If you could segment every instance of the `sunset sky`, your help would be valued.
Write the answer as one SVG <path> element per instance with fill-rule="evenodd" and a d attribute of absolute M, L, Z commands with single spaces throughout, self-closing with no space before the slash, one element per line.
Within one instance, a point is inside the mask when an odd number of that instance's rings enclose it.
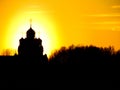
<path fill-rule="evenodd" d="M 36 38 L 40 37 L 43 41 L 44 51 L 44 53 L 50 54 L 53 50 L 58 49 L 63 46 L 69 46 L 73 44 L 76 45 L 93 45 L 97 46 L 102 47 L 114 46 L 115 50 L 120 49 L 120 0 L 0 0 L 0 53 L 5 49 L 17 49 L 17 48 L 19 44 L 19 40 L 22 36 L 23 37 L 25 38 L 25 34 L 27 30 L 28 30 L 30 25 L 29 20 L 32 19 L 32 26 L 33 28 L 36 32 Z"/>

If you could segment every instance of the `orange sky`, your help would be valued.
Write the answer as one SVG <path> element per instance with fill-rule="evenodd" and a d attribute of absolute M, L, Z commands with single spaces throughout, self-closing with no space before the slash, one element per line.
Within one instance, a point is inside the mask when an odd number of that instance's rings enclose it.
<path fill-rule="evenodd" d="M 119 40 L 120 34 L 120 12 L 119 14 L 120 8 L 120 0 L 0 0 L 0 50 L 1 53 L 3 49 L 12 48 L 18 49 L 17 48 L 18 44 L 19 46 L 19 41 L 18 41 L 22 36 L 25 37 L 25 33 L 26 31 L 29 27 L 29 19 L 32 18 L 33 22 L 33 29 L 37 31 L 37 35 L 37 36 L 42 38 L 45 51 L 45 53 L 50 54 L 52 50 L 59 48 L 62 46 L 68 46 L 72 44 L 76 45 L 80 44 L 81 45 L 88 45 L 105 46 L 113 46 L 117 49 L 120 49 L 120 38 Z M 38 34 L 39 31 L 40 34 Z"/>

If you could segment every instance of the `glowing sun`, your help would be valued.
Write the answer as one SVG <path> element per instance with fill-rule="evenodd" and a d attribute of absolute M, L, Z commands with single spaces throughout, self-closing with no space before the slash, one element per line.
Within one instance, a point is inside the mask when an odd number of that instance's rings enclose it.
<path fill-rule="evenodd" d="M 16 49 L 16 51 L 19 45 L 19 40 L 21 37 L 25 38 L 26 36 L 26 32 L 30 27 L 30 17 L 32 20 L 32 27 L 33 29 L 36 33 L 36 38 L 41 38 L 42 40 L 42 44 L 44 48 L 44 55 L 45 53 L 49 56 L 53 50 L 58 48 L 59 43 L 57 42 L 58 40 L 58 35 L 56 31 L 55 23 L 51 20 L 52 19 L 46 16 L 44 16 L 41 14 L 35 15 L 37 14 L 31 13 L 32 14 L 28 13 L 30 14 L 23 13 L 23 14 L 18 13 L 9 20 L 8 27 L 6 32 L 5 47 L 7 48 Z"/>

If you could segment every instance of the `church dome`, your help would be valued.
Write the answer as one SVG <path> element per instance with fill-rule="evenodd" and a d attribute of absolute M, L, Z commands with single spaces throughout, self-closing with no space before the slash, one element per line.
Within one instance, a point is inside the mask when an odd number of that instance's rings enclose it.
<path fill-rule="evenodd" d="M 35 35 L 35 31 L 30 27 L 31 28 L 27 31 L 26 35 L 27 33 L 27 38 L 30 39 L 34 39 Z"/>

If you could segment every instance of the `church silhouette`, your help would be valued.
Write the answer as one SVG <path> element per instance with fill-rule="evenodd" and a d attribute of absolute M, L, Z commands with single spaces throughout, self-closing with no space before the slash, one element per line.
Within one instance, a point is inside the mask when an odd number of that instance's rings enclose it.
<path fill-rule="evenodd" d="M 48 59 L 46 54 L 44 55 L 43 56 L 43 51 L 42 40 L 39 38 L 35 38 L 35 32 L 32 28 L 32 26 L 30 23 L 30 27 L 26 33 L 26 37 L 24 40 L 23 36 L 19 41 L 18 51 L 18 55 L 21 59 L 20 60 L 22 59 L 23 62 L 20 63 L 22 63 L 25 62 L 23 63 L 33 64 L 33 63 L 36 64 L 42 63 L 43 64 L 48 62 Z"/>

